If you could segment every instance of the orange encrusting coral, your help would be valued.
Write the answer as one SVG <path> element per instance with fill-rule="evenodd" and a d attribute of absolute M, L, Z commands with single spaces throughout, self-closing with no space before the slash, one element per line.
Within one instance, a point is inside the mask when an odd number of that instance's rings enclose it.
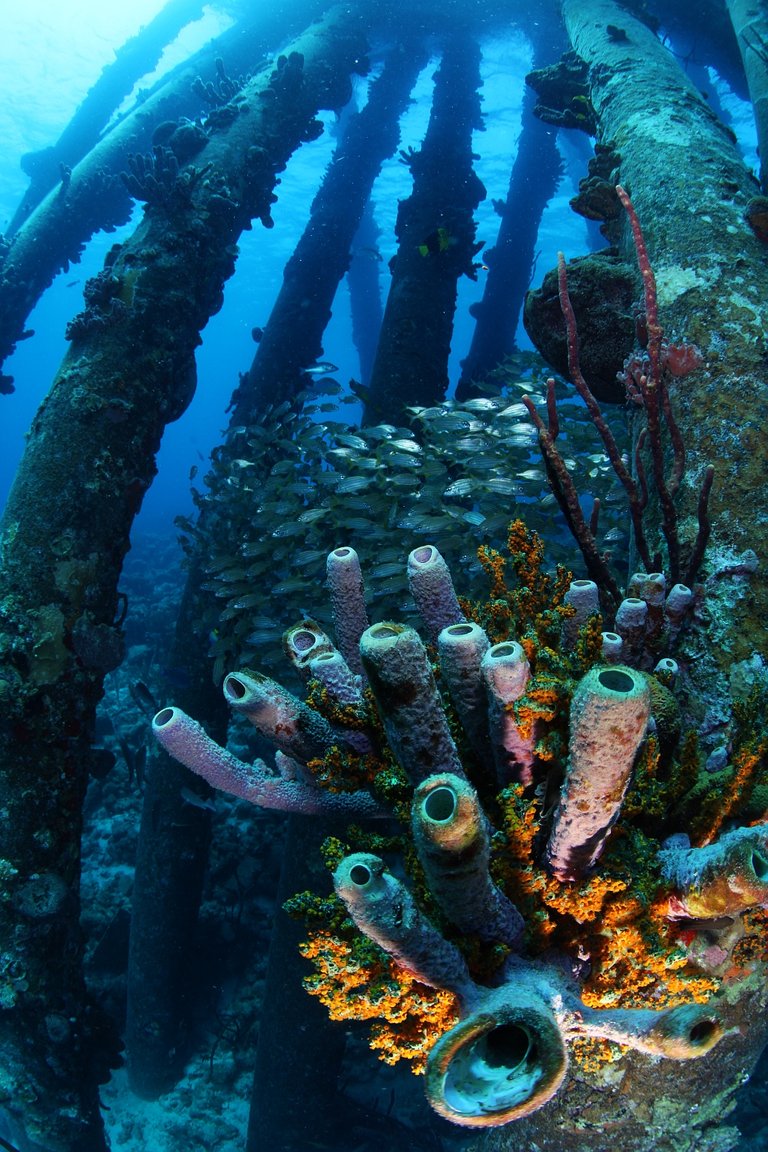
<path fill-rule="evenodd" d="M 396 1064 L 401 1058 L 410 1061 L 413 1073 L 423 1074 L 427 1054 L 438 1038 L 459 1021 L 458 998 L 448 991 L 434 989 L 421 983 L 377 949 L 366 946 L 367 957 L 355 957 L 355 945 L 325 930 L 313 931 L 300 948 L 301 954 L 313 963 L 316 973 L 304 980 L 305 989 L 324 1003 L 332 1020 L 375 1020 L 369 1043 L 385 1063 Z"/>
<path fill-rule="evenodd" d="M 565 702 L 565 696 L 560 683 L 553 677 L 545 673 L 534 675 L 529 682 L 525 693 L 520 699 L 507 706 L 514 714 L 516 724 L 522 736 L 527 739 L 531 737 L 537 721 L 549 722 L 556 718 L 559 710 Z"/>
<path fill-rule="evenodd" d="M 723 826 L 746 806 L 761 770 L 765 769 L 768 755 L 768 737 L 747 742 L 736 749 L 732 758 L 732 774 L 723 793 L 713 796 L 708 804 L 704 805 L 699 819 L 693 821 L 692 842 L 697 846 L 709 845 L 722 830 Z"/>
<path fill-rule="evenodd" d="M 477 557 L 482 567 L 488 576 L 490 583 L 489 596 L 491 600 L 498 600 L 505 599 L 507 595 L 507 590 L 504 576 L 506 564 L 505 558 L 496 549 L 482 544 L 477 551 Z"/>
<path fill-rule="evenodd" d="M 535 803 L 526 801 L 522 787 L 516 786 L 502 793 L 505 845 L 500 850 L 495 873 L 508 893 L 513 893 L 529 924 L 530 946 L 534 953 L 550 946 L 589 959 L 590 971 L 580 994 L 587 1007 L 646 1007 L 650 993 L 656 1007 L 671 1007 L 691 1001 L 704 1002 L 720 984 L 718 980 L 684 971 L 689 963 L 662 914 L 663 900 L 657 906 L 628 892 L 639 880 L 622 874 L 622 868 L 610 858 L 602 863 L 602 871 L 577 884 L 563 884 L 534 863 L 534 846 L 540 823 Z"/>
<path fill-rule="evenodd" d="M 605 1065 L 615 1062 L 627 1051 L 627 1047 L 598 1037 L 577 1037 L 571 1041 L 570 1050 L 573 1060 L 578 1064 L 582 1074 L 598 1074 Z"/>
<path fill-rule="evenodd" d="M 552 604 L 552 579 L 544 570 L 544 542 L 539 535 L 529 530 L 522 519 L 518 518 L 510 523 L 507 538 L 507 546 L 522 591 L 537 600 L 544 609 Z"/>
<path fill-rule="evenodd" d="M 670 1008 L 689 1002 L 705 1003 L 720 986 L 719 979 L 690 973 L 687 955 L 672 939 L 653 938 L 646 910 L 636 899 L 630 898 L 615 910 L 609 904 L 602 926 L 602 947 L 592 971 L 581 992 L 582 1001 L 589 1007 L 610 1007 L 632 1008 L 647 1007 L 650 998 L 655 1008 Z"/>
<path fill-rule="evenodd" d="M 512 633 L 519 638 L 530 660 L 538 641 L 543 644 L 550 633 L 558 630 L 562 620 L 573 615 L 573 609 L 563 602 L 573 574 L 563 566 L 559 566 L 554 577 L 544 569 L 544 544 L 540 536 L 518 518 L 510 526 L 507 544 L 516 578 L 516 587 L 510 588 L 505 580 L 506 560 L 496 549 L 482 545 L 477 552 L 478 559 L 489 578 L 491 586 L 488 601 L 478 604 L 461 603 L 465 613 L 485 629 L 492 643 L 506 640 Z"/>

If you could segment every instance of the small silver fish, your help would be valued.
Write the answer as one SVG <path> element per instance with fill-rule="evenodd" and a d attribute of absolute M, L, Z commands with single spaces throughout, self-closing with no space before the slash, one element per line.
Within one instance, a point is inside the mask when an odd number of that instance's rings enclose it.
<path fill-rule="evenodd" d="M 476 398 L 465 401 L 462 405 L 464 409 L 471 411 L 489 411 L 499 408 L 503 402 L 500 398 Z"/>
<path fill-rule="evenodd" d="M 502 477 L 493 477 L 483 482 L 485 487 L 492 492 L 503 495 L 511 495 L 517 493 L 517 484 L 513 479 Z"/>
<path fill-rule="evenodd" d="M 370 573 L 370 577 L 375 580 L 389 579 L 396 576 L 401 576 L 405 584 L 405 573 L 403 563 L 391 562 L 390 563 L 380 564 L 372 569 Z"/>
<path fill-rule="evenodd" d="M 412 455 L 407 455 L 402 452 L 393 452 L 388 457 L 388 461 L 391 465 L 406 467 L 418 467 L 419 461 L 417 457 Z"/>
<path fill-rule="evenodd" d="M 462 497 L 470 494 L 474 485 L 471 479 L 463 478 L 453 482 L 444 490 L 443 495 L 447 497 Z"/>
<path fill-rule="evenodd" d="M 352 434 L 340 434 L 336 436 L 336 441 L 344 447 L 360 450 L 365 450 L 368 446 L 366 442 L 362 437 Z"/>
<path fill-rule="evenodd" d="M 350 494 L 364 490 L 371 485 L 371 478 L 368 476 L 352 476 L 342 479 L 336 488 L 336 493 L 340 495 L 343 494 Z"/>
<path fill-rule="evenodd" d="M 182 787 L 180 791 L 180 795 L 185 802 L 195 807 L 213 812 L 216 812 L 216 805 L 213 799 L 201 797 L 191 789 L 187 787 Z"/>
<path fill-rule="evenodd" d="M 320 361 L 303 370 L 308 374 L 314 376 L 328 375 L 338 371 L 338 366 L 328 361 Z"/>
<path fill-rule="evenodd" d="M 527 413 L 527 409 L 523 403 L 515 403 L 505 408 L 497 414 L 497 419 L 505 419 L 521 417 L 525 416 Z"/>

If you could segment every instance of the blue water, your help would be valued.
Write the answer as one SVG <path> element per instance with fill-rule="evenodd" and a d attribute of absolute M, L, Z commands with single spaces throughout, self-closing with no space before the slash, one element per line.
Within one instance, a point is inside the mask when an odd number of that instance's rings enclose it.
<path fill-rule="evenodd" d="M 226 307 L 207 324 L 198 354 L 198 387 L 193 402 L 178 423 L 167 428 L 159 460 L 159 474 L 144 503 L 135 531 L 171 531 L 173 517 L 191 510 L 188 479 L 191 468 L 205 460 L 226 425 L 225 410 L 239 373 L 248 367 L 253 355 L 252 328 L 264 325 L 281 282 L 282 269 L 306 223 L 308 207 L 334 145 L 334 115 L 326 114 L 326 133 L 294 154 L 282 178 L 272 231 L 258 226 L 242 236 L 237 271 L 226 287 Z M 161 0 L 146 0 L 123 7 L 79 0 L 61 7 L 50 0 L 36 0 L 19 11 L 4 0 L 3 38 L 0 47 L 0 231 L 13 214 L 26 186 L 20 156 L 55 141 L 88 89 L 122 43 L 163 7 Z M 113 235 L 94 237 L 79 264 L 60 274 L 29 318 L 35 336 L 21 344 L 5 368 L 16 378 L 16 393 L 2 399 L 2 456 L 0 460 L 0 507 L 4 502 L 23 449 L 23 435 L 66 350 L 63 332 L 68 320 L 81 309 L 84 280 L 98 272 L 111 245 L 131 233 L 143 209 L 139 206 L 131 223 Z M 499 224 L 491 202 L 505 195 L 519 131 L 523 77 L 530 67 L 530 49 L 522 36 L 515 32 L 506 39 L 492 39 L 483 45 L 483 109 L 486 130 L 476 134 L 477 171 L 488 192 L 477 212 L 479 238 L 492 245 Z M 560 136 L 567 170 L 557 193 L 546 210 L 537 245 L 539 276 L 554 263 L 559 248 L 570 258 L 593 248 L 595 233 L 568 208 L 586 159 L 566 133 Z M 395 252 L 394 227 L 397 200 L 409 194 L 408 170 L 394 157 L 386 162 L 372 193 L 381 234 L 380 289 L 384 299 L 388 286 L 387 262 Z M 351 336 L 346 282 L 341 284 L 325 341 L 325 356 L 339 367 L 338 379 L 359 378 L 359 365 Z M 209 11 L 204 19 L 187 28 L 165 54 L 156 72 L 140 81 L 143 88 L 228 24 L 226 16 Z M 471 305 L 483 293 L 482 271 L 477 282 L 461 278 L 450 375 L 454 386 L 472 334 Z M 401 148 L 417 147 L 426 127 L 435 60 L 423 71 L 402 124 Z M 737 129 L 747 163 L 756 166 L 752 112 L 711 73 L 708 77 Z M 521 348 L 532 347 L 521 327 L 517 338 Z M 366 81 L 357 81 L 358 98 L 364 99 Z"/>
<path fill-rule="evenodd" d="M 224 412 L 240 371 L 247 369 L 254 353 L 251 328 L 264 325 L 281 282 L 282 269 L 306 223 L 308 207 L 334 145 L 334 115 L 326 114 L 327 133 L 295 154 L 282 177 L 273 230 L 256 227 L 242 236 L 236 274 L 226 286 L 226 306 L 208 323 L 198 355 L 198 387 L 193 403 L 178 423 L 168 428 L 159 459 L 159 474 L 146 499 L 136 530 L 169 530 L 174 516 L 190 510 L 189 470 L 208 456 L 226 422 Z M 51 4 L 40 1 L 24 19 L 11 17 L 0 81 L 0 229 L 11 217 L 27 183 L 18 163 L 22 154 L 55 140 L 117 46 L 163 5 L 144 2 L 128 21 L 101 11 L 97 29 L 89 27 L 89 8 L 82 8 L 86 31 L 81 37 L 78 17 L 51 25 Z M 80 264 L 59 275 L 29 319 L 36 336 L 21 344 L 5 367 L 16 379 L 16 393 L 3 399 L 3 453 L 0 462 L 0 503 L 4 502 L 23 448 L 24 432 L 67 348 L 63 334 L 67 321 L 82 308 L 82 285 L 99 270 L 110 246 L 131 233 L 143 209 L 139 206 L 131 223 L 121 232 L 92 239 Z M 486 43 L 483 57 L 485 132 L 477 134 L 478 172 L 488 192 L 478 211 L 478 237 L 492 244 L 498 223 L 491 201 L 505 195 L 519 129 L 523 76 L 531 64 L 526 40 L 514 33 L 509 39 Z M 558 247 L 576 255 L 589 245 L 585 223 L 566 209 L 580 170 L 573 164 L 547 211 L 540 236 L 539 268 L 551 267 Z M 395 156 L 386 163 L 374 189 L 377 221 L 381 229 L 380 285 L 383 298 L 388 288 L 387 262 L 395 252 L 394 223 L 398 198 L 409 194 L 409 174 Z M 361 375 L 351 338 L 347 284 L 341 284 L 325 341 L 325 356 L 338 366 L 340 381 Z M 401 147 L 418 146 L 428 119 L 434 61 L 422 73 L 403 123 Z M 454 384 L 473 331 L 468 309 L 482 294 L 482 272 L 478 283 L 462 278 L 451 366 Z M 184 34 L 183 47 L 191 51 L 223 22 L 212 17 Z M 184 49 L 180 45 L 163 59 L 163 67 L 174 65 Z M 365 81 L 358 81 L 359 98 L 364 99 Z M 521 329 L 520 346 L 531 347 Z"/>

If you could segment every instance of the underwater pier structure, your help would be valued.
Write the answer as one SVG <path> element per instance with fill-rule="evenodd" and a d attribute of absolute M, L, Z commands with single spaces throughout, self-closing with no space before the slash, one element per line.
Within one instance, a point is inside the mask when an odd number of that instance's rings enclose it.
<path fill-rule="evenodd" d="M 121 230 L 67 325 L 68 351 L 30 425 L 0 528 L 0 1145 L 23 1152 L 107 1152 L 101 1090 L 124 1062 L 130 1083 L 120 1101 L 169 1099 L 184 1074 L 202 1008 L 190 995 L 203 888 L 210 871 L 214 789 L 286 816 L 285 856 L 263 987 L 246 1149 L 350 1148 L 372 1116 L 340 1087 L 346 1051 L 363 1037 L 386 1063 L 407 1062 L 425 1086 L 421 1129 L 397 1114 L 375 1117 L 380 1148 L 468 1134 L 472 1150 L 725 1152 L 739 1143 L 731 1112 L 765 1045 L 768 962 L 768 354 L 768 207 L 764 175 L 749 169 L 723 105 L 688 75 L 694 63 L 752 104 L 758 140 L 768 138 L 768 20 L 761 8 L 730 0 L 676 8 L 630 0 L 332 5 L 305 0 L 265 16 L 248 3 L 227 5 L 227 28 L 122 109 L 119 103 L 202 6 L 172 0 L 106 69 L 59 142 L 27 162 L 31 185 L 0 244 L 0 405 L 23 387 L 10 359 L 36 302 L 97 233 Z M 121 573 L 165 430 L 211 382 L 198 376 L 196 352 L 211 316 L 234 305 L 227 289 L 249 232 L 274 228 L 282 174 L 335 117 L 336 142 L 266 320 L 251 318 L 257 351 L 241 372 L 230 362 L 229 424 L 183 528 L 187 567 L 171 662 L 150 667 L 144 697 L 156 701 L 119 998 L 104 999 L 88 967 L 81 890 L 86 805 L 110 756 L 96 722 L 112 674 L 131 665 Z M 531 63 L 517 153 L 505 141 L 498 232 L 485 259 L 476 217 L 486 195 L 484 83 L 489 46 L 514 41 Z M 368 340 L 366 381 L 334 382 L 323 344 L 345 275 L 363 247 L 384 288 L 380 329 Z M 578 166 L 572 208 L 600 252 L 571 252 L 573 212 L 555 224 L 549 211 Z M 449 367 L 467 332 L 460 288 L 481 274 L 460 382 Z M 569 249 L 553 270 L 538 268 L 535 253 L 554 227 Z M 382 213 L 376 181 L 395 164 L 405 193 Z M 419 139 L 404 137 L 411 101 L 426 109 Z M 518 313 L 541 357 L 520 358 Z M 678 50 L 696 22 L 695 62 Z"/>

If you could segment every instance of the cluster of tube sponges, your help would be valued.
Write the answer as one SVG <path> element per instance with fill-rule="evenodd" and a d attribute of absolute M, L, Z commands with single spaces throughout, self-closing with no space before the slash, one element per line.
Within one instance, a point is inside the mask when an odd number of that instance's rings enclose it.
<path fill-rule="evenodd" d="M 247 764 L 213 742 L 196 722 L 174 707 L 164 708 L 154 717 L 154 734 L 170 754 L 218 788 L 265 807 L 310 813 L 348 814 L 357 818 L 391 816 L 386 800 L 361 787 L 343 792 L 319 786 L 313 766 L 337 751 L 363 762 L 376 751 L 377 739 L 364 696 L 370 690 L 391 757 L 412 788 L 411 835 L 431 898 L 456 937 L 496 943 L 507 957 L 488 984 L 472 977 L 464 952 L 429 919 L 405 883 L 375 853 L 358 852 L 345 856 L 334 870 L 334 887 L 358 929 L 420 982 L 456 995 L 461 1021 L 438 1038 L 426 1061 L 426 1090 L 431 1105 L 450 1120 L 466 1126 L 496 1126 L 532 1112 L 555 1094 L 566 1076 L 570 1041 L 597 1036 L 658 1056 L 682 1060 L 702 1055 L 716 1045 L 723 1031 L 716 1004 L 685 1004 L 663 1010 L 589 1008 L 582 1002 L 570 958 L 544 961 L 523 955 L 524 918 L 490 876 L 492 828 L 472 782 L 467 778 L 435 672 L 475 762 L 497 790 L 514 783 L 531 791 L 537 784 L 537 733 L 517 718 L 514 705 L 525 693 L 531 672 L 524 648 L 515 638 L 492 644 L 479 624 L 466 616 L 438 549 L 426 544 L 408 558 L 409 586 L 426 631 L 428 648 L 414 628 L 396 622 L 368 623 L 360 564 L 353 548 L 339 547 L 328 557 L 328 580 L 336 643 L 309 620 L 287 631 L 283 642 L 296 670 L 331 702 L 331 719 L 263 675 L 242 671 L 227 675 L 222 689 L 234 711 L 244 714 L 276 748 L 275 770 L 263 763 Z M 602 634 L 603 657 L 572 688 L 565 778 L 541 856 L 550 874 L 565 885 L 585 879 L 595 869 L 621 810 L 639 749 L 652 722 L 649 676 L 636 666 L 661 638 L 674 635 L 691 599 L 680 586 L 666 593 L 660 577 L 641 576 L 619 612 L 615 632 Z M 670 916 L 715 917 L 768 901 L 768 825 L 733 831 L 705 849 L 671 845 L 658 861 L 670 890 Z M 562 645 L 573 647 L 584 624 L 599 611 L 596 587 L 589 581 L 574 581 L 565 597 Z"/>

